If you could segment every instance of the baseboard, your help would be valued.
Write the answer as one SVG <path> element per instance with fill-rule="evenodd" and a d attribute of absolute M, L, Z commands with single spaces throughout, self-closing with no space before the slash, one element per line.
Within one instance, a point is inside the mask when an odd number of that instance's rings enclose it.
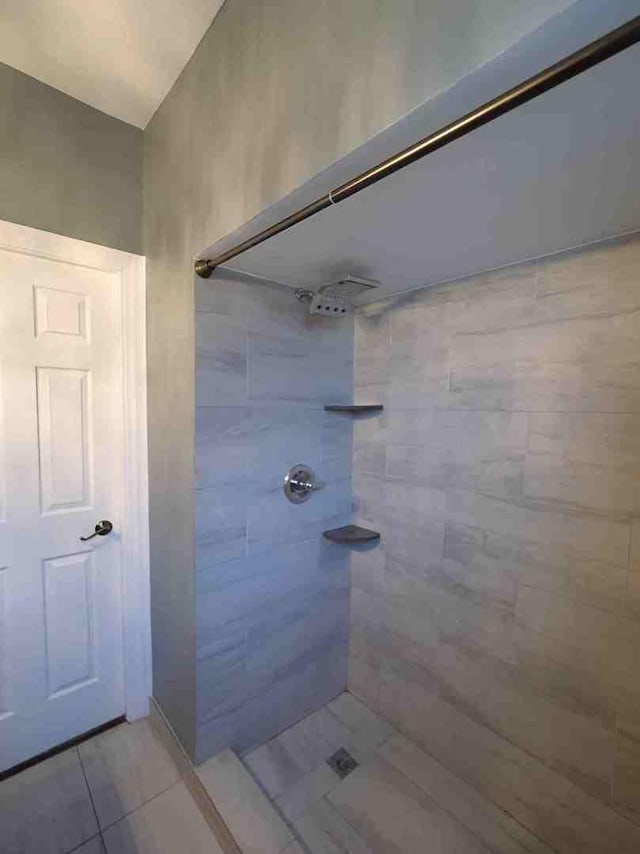
<path fill-rule="evenodd" d="M 197 776 L 190 758 L 185 751 L 170 724 L 167 720 L 156 700 L 151 696 L 150 701 L 150 720 L 154 733 L 169 752 L 182 778 L 225 854 L 242 854 L 241 850 L 211 798 Z"/>

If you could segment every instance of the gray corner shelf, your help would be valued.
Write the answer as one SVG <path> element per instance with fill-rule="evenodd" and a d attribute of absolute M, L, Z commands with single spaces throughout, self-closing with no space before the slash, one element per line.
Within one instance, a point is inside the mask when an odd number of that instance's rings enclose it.
<path fill-rule="evenodd" d="M 367 543 L 380 539 L 380 533 L 375 531 L 351 524 L 339 528 L 327 530 L 323 532 L 323 536 L 327 539 L 333 542 L 348 545 L 353 545 Z"/>
<path fill-rule="evenodd" d="M 362 413 L 380 411 L 384 408 L 382 404 L 372 404 L 368 405 L 325 405 L 324 407 L 325 411 L 335 412 L 358 413 Z"/>

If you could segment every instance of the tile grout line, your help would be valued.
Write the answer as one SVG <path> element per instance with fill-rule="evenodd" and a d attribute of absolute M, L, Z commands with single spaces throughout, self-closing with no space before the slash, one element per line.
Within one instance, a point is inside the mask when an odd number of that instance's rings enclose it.
<path fill-rule="evenodd" d="M 79 851 L 82 847 L 96 839 L 99 838 L 102 843 L 103 851 L 106 851 L 106 846 L 102 837 L 102 833 L 98 831 L 98 833 L 92 836 L 69 851 L 64 852 L 64 854 L 74 854 Z"/>
<path fill-rule="evenodd" d="M 133 809 L 125 812 L 118 818 L 102 827 L 96 809 L 90 784 L 88 780 L 80 751 L 76 748 L 78 751 L 78 756 L 83 775 L 87 788 L 99 831 L 98 835 L 102 836 L 103 832 L 109 829 L 122 820 L 132 815 L 143 807 L 150 803 L 158 797 L 166 792 L 182 780 L 178 772 L 177 779 L 147 800 L 145 800 Z M 171 760 L 172 764 L 175 769 L 175 763 Z"/>
<path fill-rule="evenodd" d="M 148 805 L 167 792 L 172 788 L 183 781 L 179 778 L 149 799 L 144 801 L 134 808 L 124 813 L 118 818 L 101 827 L 101 834 L 114 826 L 123 820 L 133 815 L 144 807 Z"/>
<path fill-rule="evenodd" d="M 92 808 L 98 830 L 98 834 L 95 835 L 101 835 L 101 828 L 93 796 L 81 755 L 78 747 L 75 747 L 83 777 Z M 90 841 L 89 839 L 84 841 Z"/>

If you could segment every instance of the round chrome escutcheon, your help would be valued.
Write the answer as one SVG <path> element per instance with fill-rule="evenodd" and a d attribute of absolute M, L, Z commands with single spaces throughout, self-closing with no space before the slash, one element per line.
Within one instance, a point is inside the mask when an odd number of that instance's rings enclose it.
<path fill-rule="evenodd" d="M 308 500 L 316 486 L 316 481 L 314 472 L 310 467 L 304 464 L 296 464 L 287 473 L 284 479 L 283 488 L 284 493 L 288 500 L 293 503 L 302 503 Z"/>

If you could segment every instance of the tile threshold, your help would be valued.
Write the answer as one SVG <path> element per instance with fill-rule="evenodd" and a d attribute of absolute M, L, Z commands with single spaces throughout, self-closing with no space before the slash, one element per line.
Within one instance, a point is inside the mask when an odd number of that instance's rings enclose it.
<path fill-rule="evenodd" d="M 214 801 L 200 779 L 192 762 L 184 750 L 171 726 L 165 717 L 158 703 L 151 696 L 150 701 L 150 721 L 153 731 L 167 749 L 177 768 L 181 778 L 210 828 L 224 854 L 243 854 L 242 849 Z"/>

